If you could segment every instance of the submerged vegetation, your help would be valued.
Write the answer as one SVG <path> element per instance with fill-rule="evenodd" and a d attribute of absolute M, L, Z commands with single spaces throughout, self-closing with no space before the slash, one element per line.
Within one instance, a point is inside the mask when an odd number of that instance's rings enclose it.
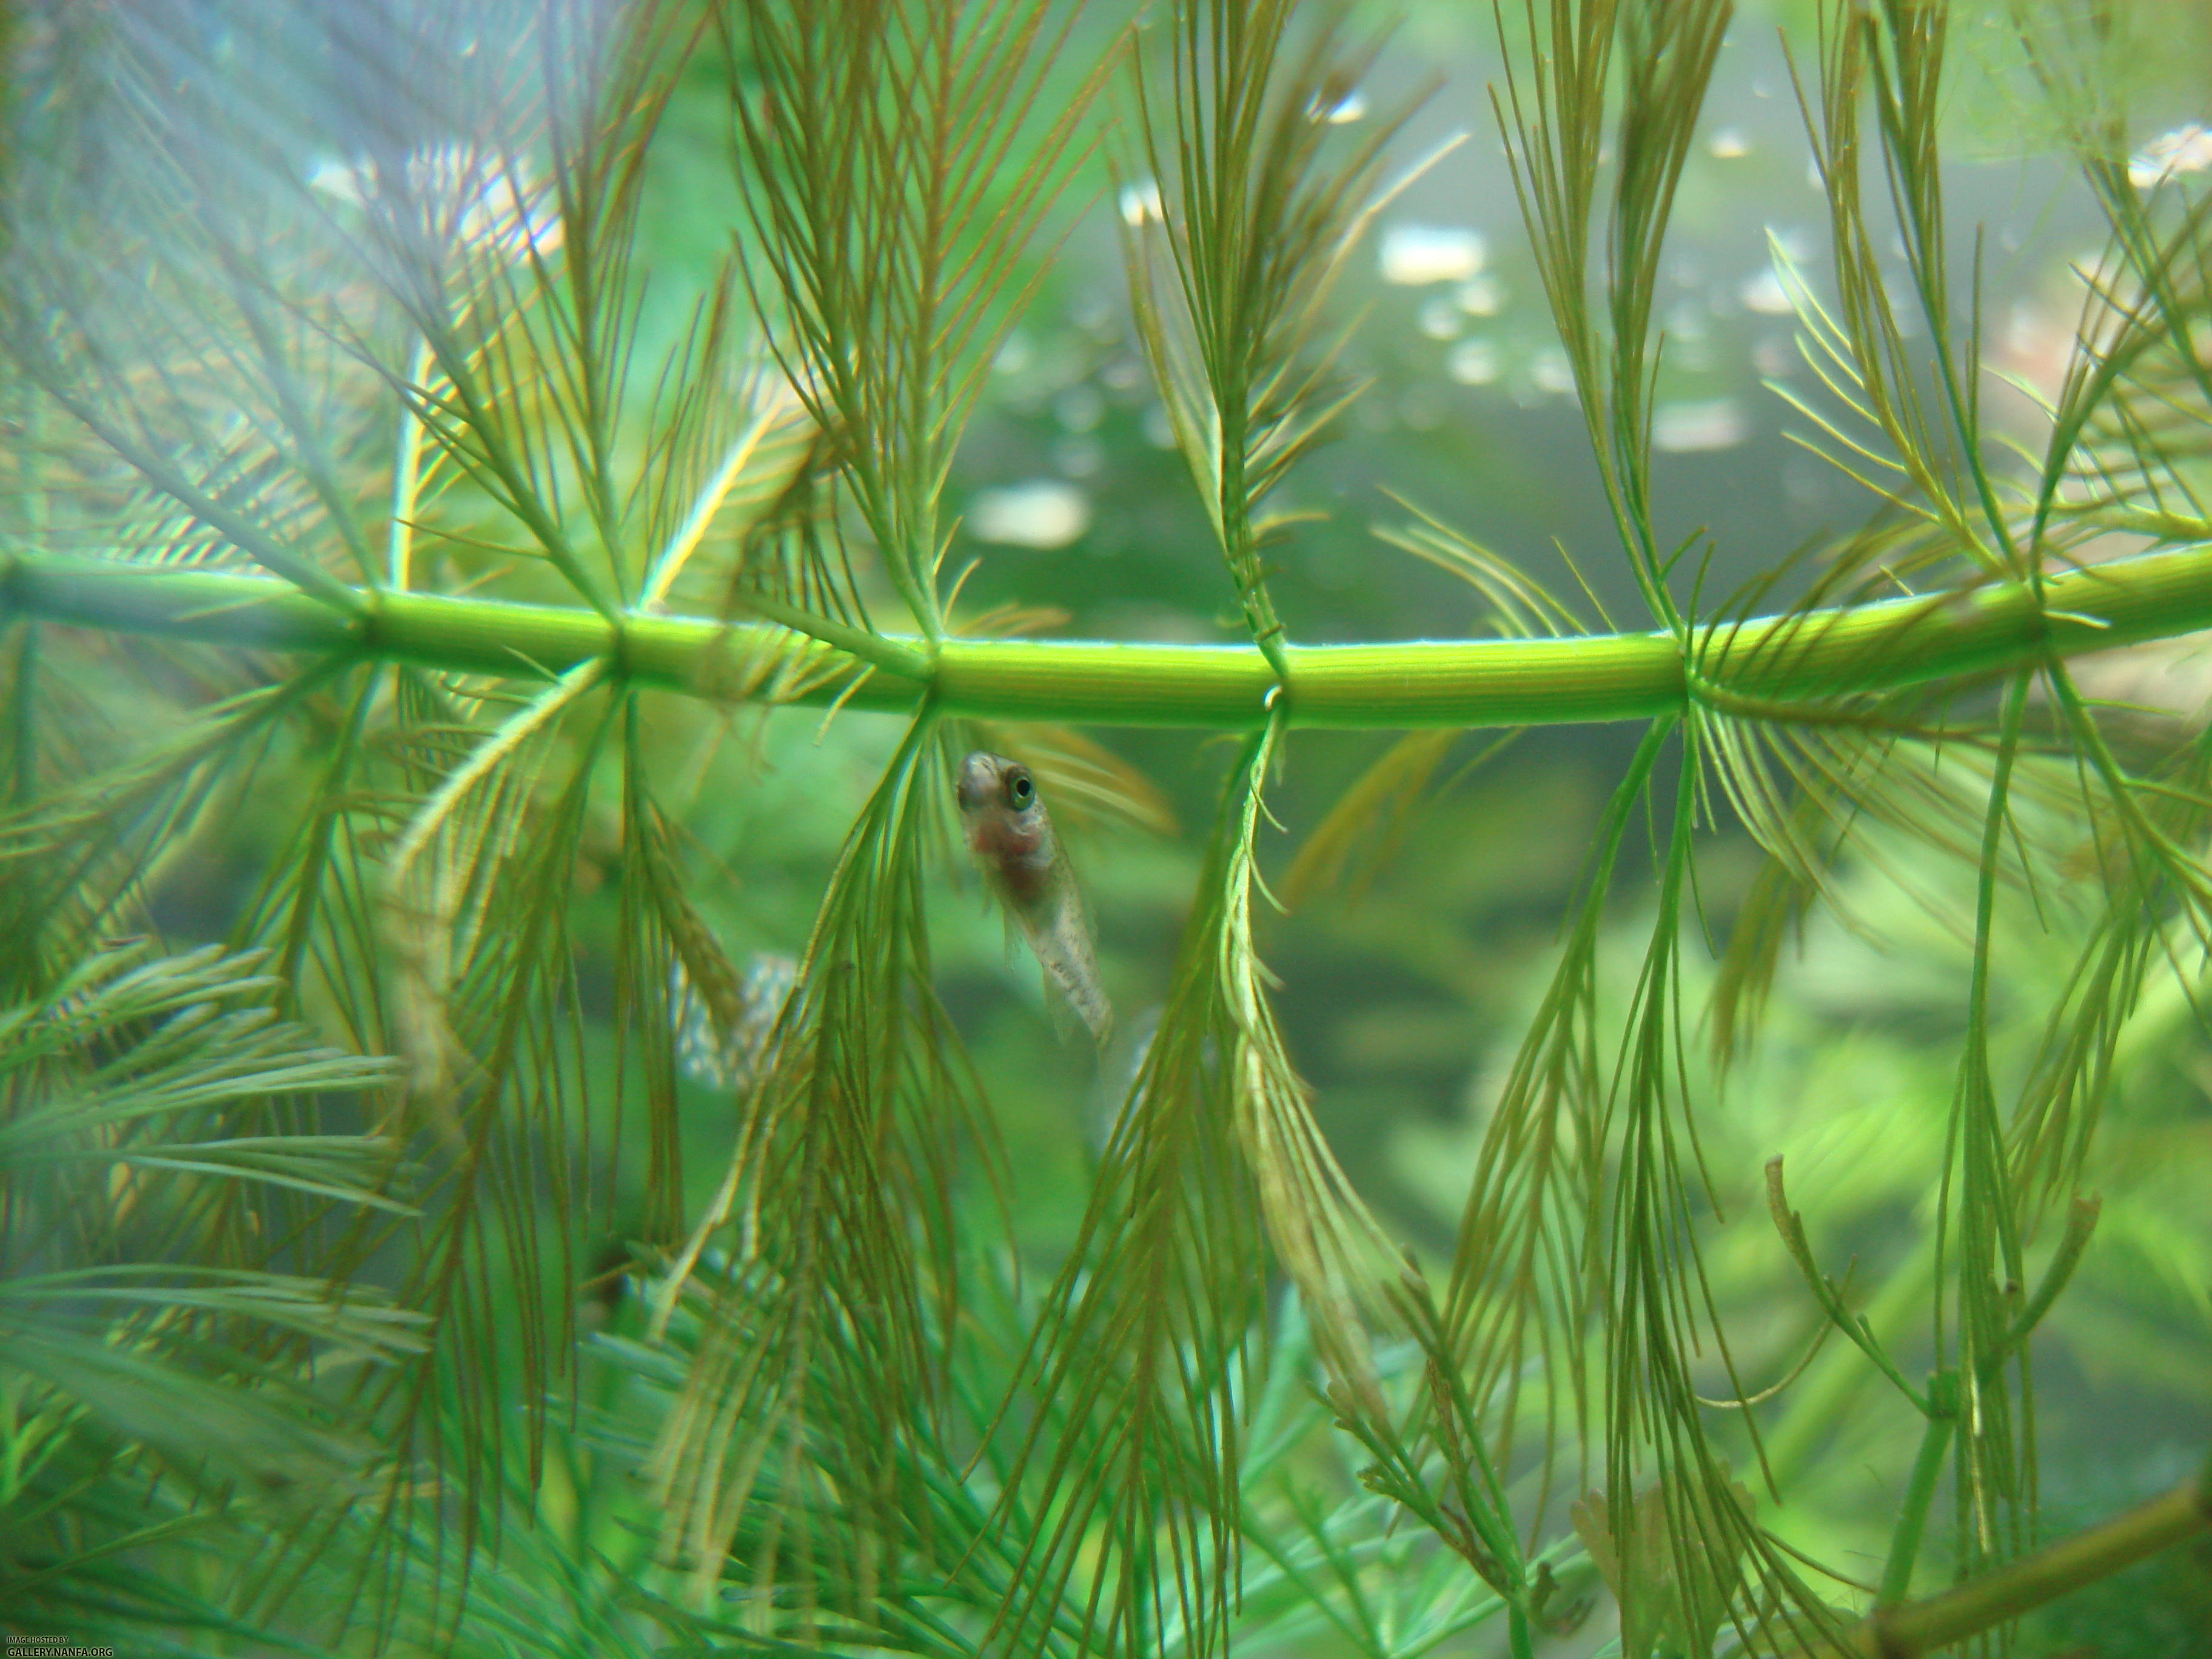
<path fill-rule="evenodd" d="M 2100 1510 L 2081 1450 L 2102 1411 L 2204 1412 L 2212 1371 L 2202 993 L 2212 939 L 2212 737 L 2132 689 L 2130 647 L 2212 626 L 2212 186 L 2133 101 L 2159 52 L 2207 51 L 2181 6 L 1821 0 L 1785 33 L 1827 251 L 1775 242 L 1772 303 L 1796 329 L 1793 431 L 1856 495 L 1810 544 L 1727 548 L 1662 530 L 1662 476 L 1687 425 L 1656 434 L 1670 228 L 1732 13 L 1725 0 L 1507 0 L 1485 131 L 1499 137 L 1613 543 L 1544 575 L 1393 497 L 1382 539 L 1464 585 L 1468 639 L 1302 641 L 1285 561 L 1318 516 L 1299 483 L 1363 395 L 1347 289 L 1393 200 L 1461 150 L 1410 154 L 1386 30 L 1325 0 L 1162 0 L 1134 17 L 1041 0 L 373 0 L 282 11 L 125 0 L 8 8 L 0 209 L 0 1611 L 9 1627 L 166 1652 L 1533 1653 L 1555 1640 L 1644 1656 L 2010 1650 L 2057 1595 L 2115 1583 L 2146 1643 L 2189 1627 L 2201 1577 L 2117 1577 L 2212 1523 L 2204 1445 Z M 1065 611 L 973 599 L 954 479 L 973 421 L 1085 223 L 1089 196 L 1116 217 L 1138 362 L 1195 507 L 1166 556 L 1208 580 L 1237 641 L 1061 639 Z M 1387 889 L 1395 865 L 1472 884 L 1557 863 L 1568 911 L 1540 947 L 1486 937 L 1495 1019 L 1448 1034 L 1475 1077 L 1467 1112 L 1341 1160 L 1279 961 L 1301 915 Z M 1979 233 L 1945 208 L 1947 106 L 1969 22 L 1977 58 L 2102 217 L 2059 370 L 2000 422 Z M 1156 1002 L 1103 988 L 1066 865 L 1020 923 L 1097 1040 L 994 1036 L 955 792 L 969 754 L 1048 803 L 1101 918 L 1140 886 L 1175 939 Z M 1629 727 L 1597 806 L 1565 832 L 1468 774 L 1603 721 Z M 1146 727 L 1219 735 L 1201 854 L 1180 864 L 1075 825 L 1175 829 Z M 1316 731 L 1382 733 L 1278 872 L 1270 830 Z M 1357 936 L 1377 951 L 1449 908 L 1420 889 Z"/>

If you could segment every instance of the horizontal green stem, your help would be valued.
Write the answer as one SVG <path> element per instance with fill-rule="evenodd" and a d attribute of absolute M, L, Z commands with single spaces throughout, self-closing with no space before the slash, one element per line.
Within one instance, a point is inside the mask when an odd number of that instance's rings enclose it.
<path fill-rule="evenodd" d="M 2046 581 L 2042 611 L 2022 588 L 1998 586 L 1708 627 L 1692 635 L 1694 673 L 1668 634 L 1613 634 L 1554 640 L 1460 641 L 1290 647 L 1283 688 L 1255 647 L 947 638 L 933 656 L 925 641 L 881 640 L 866 665 L 828 642 L 773 624 L 630 614 L 613 621 L 587 610 L 410 592 L 364 591 L 353 614 L 275 580 L 228 573 L 15 556 L 0 562 L 0 622 L 18 614 L 78 626 L 288 652 L 346 653 L 457 671 L 549 678 L 596 658 L 625 678 L 713 696 L 775 695 L 866 708 L 908 710 L 931 683 L 945 714 L 1111 725 L 1249 728 L 1263 719 L 1271 693 L 1288 698 L 1288 724 L 1305 727 L 1392 728 L 1539 725 L 1645 719 L 1699 700 L 1741 713 L 1782 713 L 1790 704 L 1964 676 L 2212 626 L 2212 546 L 2198 545 L 2063 573 Z M 777 665 L 805 671 L 769 682 L 763 672 Z"/>

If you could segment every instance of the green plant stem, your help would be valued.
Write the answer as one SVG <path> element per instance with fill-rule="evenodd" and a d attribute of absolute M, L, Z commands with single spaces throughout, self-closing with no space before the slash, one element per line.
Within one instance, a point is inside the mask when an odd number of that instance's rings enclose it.
<path fill-rule="evenodd" d="M 2118 1516 L 2035 1552 L 1966 1584 L 1921 1601 L 1879 1610 L 1856 1631 L 1855 1651 L 1875 1659 L 1906 1659 L 1979 1634 L 2082 1586 L 2112 1576 L 2212 1525 L 2212 1466 L 2197 1478 Z"/>
<path fill-rule="evenodd" d="M 1968 1583 L 1915 1602 L 1882 1607 L 1833 1638 L 1799 1638 L 1812 1644 L 1788 1648 L 1785 1654 L 1824 1659 L 1911 1659 L 1986 1632 L 2083 1586 L 2110 1577 L 2212 1526 L 2212 1459 L 2197 1477 L 2113 1518 L 2033 1553 Z"/>
<path fill-rule="evenodd" d="M 1524 1608 L 1517 1603 L 1508 1602 L 1507 1610 L 1509 1645 L 1511 1659 L 1534 1659 L 1534 1644 L 1528 1616 Z"/>
<path fill-rule="evenodd" d="M 1249 730 L 1262 722 L 1279 678 L 1255 647 L 946 638 L 940 645 L 889 635 L 874 641 L 873 665 L 776 626 L 630 614 L 612 621 L 590 610 L 409 592 L 349 590 L 357 613 L 263 576 L 16 556 L 0 560 L 0 620 L 20 615 L 78 626 L 289 652 L 354 653 L 461 672 L 551 678 L 597 658 L 617 675 L 710 696 L 752 695 L 760 664 L 796 658 L 818 671 L 799 700 L 908 713 L 929 685 L 948 716 Z M 1784 712 L 1791 702 L 1893 689 L 2212 627 L 2212 544 L 2090 567 L 2047 580 L 2043 611 L 2023 587 L 2002 585 L 1692 630 L 1700 684 Z M 1495 640 L 1287 647 L 1288 725 L 1358 729 L 1540 725 L 1645 719 L 1682 708 L 1694 696 L 1680 644 L 1668 634 L 1616 634 L 1553 640 Z"/>
<path fill-rule="evenodd" d="M 1907 1594 L 1927 1518 L 1956 1422 L 1958 1394 L 1956 1376 L 1940 1371 L 1930 1377 L 1928 1393 L 1929 1410 L 1923 1439 L 1914 1462 L 1901 1515 L 1895 1529 L 1877 1592 L 1877 1607 L 1887 1607 L 1903 1601 Z"/>

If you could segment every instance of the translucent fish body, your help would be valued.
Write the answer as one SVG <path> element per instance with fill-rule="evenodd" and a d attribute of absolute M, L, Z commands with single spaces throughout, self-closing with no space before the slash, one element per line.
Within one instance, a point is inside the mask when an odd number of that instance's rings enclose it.
<path fill-rule="evenodd" d="M 967 842 L 992 889 L 1011 915 L 1049 978 L 1059 987 L 1096 1039 L 1103 1044 L 1111 1030 L 1112 1013 L 1097 970 L 1090 921 L 1074 878 L 1029 770 L 1017 762 L 981 751 L 967 756 L 959 770 L 957 793 Z"/>

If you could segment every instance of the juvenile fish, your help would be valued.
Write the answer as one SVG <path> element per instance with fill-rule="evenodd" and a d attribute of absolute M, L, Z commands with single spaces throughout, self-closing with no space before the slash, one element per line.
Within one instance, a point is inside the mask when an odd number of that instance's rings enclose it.
<path fill-rule="evenodd" d="M 956 791 L 969 846 L 994 891 L 1015 920 L 1048 975 L 1058 985 L 1096 1039 L 1103 1045 L 1112 1028 L 1112 1012 L 1097 974 L 1088 916 L 1073 877 L 1029 769 L 1017 762 L 981 751 L 968 755 L 960 768 Z"/>

